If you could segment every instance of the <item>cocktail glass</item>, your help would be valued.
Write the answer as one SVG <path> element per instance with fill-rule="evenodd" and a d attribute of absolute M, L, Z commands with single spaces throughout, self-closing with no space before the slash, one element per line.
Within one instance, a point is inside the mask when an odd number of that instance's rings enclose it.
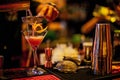
<path fill-rule="evenodd" d="M 45 25 L 46 21 L 44 17 L 30 16 L 24 16 L 26 17 L 22 17 L 22 20 L 25 25 L 26 25 L 24 29 L 22 31 L 23 34 L 28 43 L 31 48 L 33 52 L 31 53 L 33 53 L 34 67 L 28 71 L 28 74 L 31 75 L 38 75 L 43 74 L 44 70 L 43 72 L 40 68 L 39 70 L 38 64 L 39 66 L 40 64 L 37 54 L 37 50 L 39 46 L 43 40 L 47 33 L 47 27 L 46 23 Z"/>

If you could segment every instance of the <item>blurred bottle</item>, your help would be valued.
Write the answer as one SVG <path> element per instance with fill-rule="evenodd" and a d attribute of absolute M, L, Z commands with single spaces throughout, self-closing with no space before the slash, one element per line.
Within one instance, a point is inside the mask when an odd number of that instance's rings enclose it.
<path fill-rule="evenodd" d="M 79 56 L 81 61 L 84 60 L 85 56 L 85 50 L 83 44 L 84 43 L 80 43 L 78 50 L 79 52 Z"/>

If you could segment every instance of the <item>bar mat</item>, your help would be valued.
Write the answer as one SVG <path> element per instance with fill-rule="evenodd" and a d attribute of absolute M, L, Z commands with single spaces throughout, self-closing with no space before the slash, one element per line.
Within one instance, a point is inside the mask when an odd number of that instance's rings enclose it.
<path fill-rule="evenodd" d="M 14 68 L 12 69 L 5 69 L 3 72 L 3 77 L 9 80 L 13 79 L 22 78 L 35 76 L 42 75 L 48 75 L 50 73 L 46 72 L 47 71 L 41 68 L 38 69 L 43 72 L 38 74 L 33 74 L 29 75 L 28 72 L 30 70 L 32 70 L 32 68 Z M 0 79 L 1 80 L 1 77 Z"/>
<path fill-rule="evenodd" d="M 61 79 L 51 74 L 47 75 L 44 75 L 31 77 L 23 78 L 15 79 L 11 79 L 14 80 L 61 80 Z"/>

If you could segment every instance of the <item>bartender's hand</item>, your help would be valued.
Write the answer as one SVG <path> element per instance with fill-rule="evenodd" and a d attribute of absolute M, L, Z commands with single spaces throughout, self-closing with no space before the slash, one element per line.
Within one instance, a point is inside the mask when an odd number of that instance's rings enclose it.
<path fill-rule="evenodd" d="M 108 7 L 107 7 L 96 5 L 96 7 L 94 11 L 93 12 L 93 16 L 98 17 L 105 20 L 112 22 L 115 22 L 118 18 L 118 16 L 114 10 L 112 10 Z"/>
<path fill-rule="evenodd" d="M 44 16 L 47 20 L 48 21 L 50 22 L 54 20 L 58 17 L 59 13 L 59 12 L 55 5 L 53 4 L 42 4 L 38 6 L 36 10 L 36 12 L 39 14 L 36 16 Z"/>

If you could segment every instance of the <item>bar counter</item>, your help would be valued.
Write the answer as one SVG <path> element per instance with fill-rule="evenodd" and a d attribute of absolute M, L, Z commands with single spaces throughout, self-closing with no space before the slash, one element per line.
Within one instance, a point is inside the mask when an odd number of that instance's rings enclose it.
<path fill-rule="evenodd" d="M 2 79 L 3 80 L 32 80 L 30 79 L 35 80 L 113 80 L 119 78 L 120 78 L 120 72 L 113 74 L 106 75 L 104 76 L 100 76 L 94 75 L 92 74 L 92 70 L 89 68 L 83 68 L 79 69 L 74 73 L 64 73 L 54 69 L 53 68 L 49 69 L 44 67 L 45 66 L 41 66 L 40 65 L 41 69 L 45 70 L 45 73 L 41 75 L 28 76 L 27 73 L 27 68 L 20 68 L 6 69 L 2 72 L 5 72 L 3 73 L 3 77 L 0 78 L 0 80 Z M 53 77 L 49 79 L 48 77 Z"/>
<path fill-rule="evenodd" d="M 92 70 L 89 68 L 81 68 L 83 69 L 79 69 L 76 73 L 66 73 L 60 72 L 56 70 L 56 71 L 52 69 L 50 69 L 52 70 L 48 69 L 49 72 L 56 75 L 62 79 L 60 80 L 112 80 L 120 77 L 120 73 L 112 74 L 107 75 L 103 76 L 93 75 Z"/>

